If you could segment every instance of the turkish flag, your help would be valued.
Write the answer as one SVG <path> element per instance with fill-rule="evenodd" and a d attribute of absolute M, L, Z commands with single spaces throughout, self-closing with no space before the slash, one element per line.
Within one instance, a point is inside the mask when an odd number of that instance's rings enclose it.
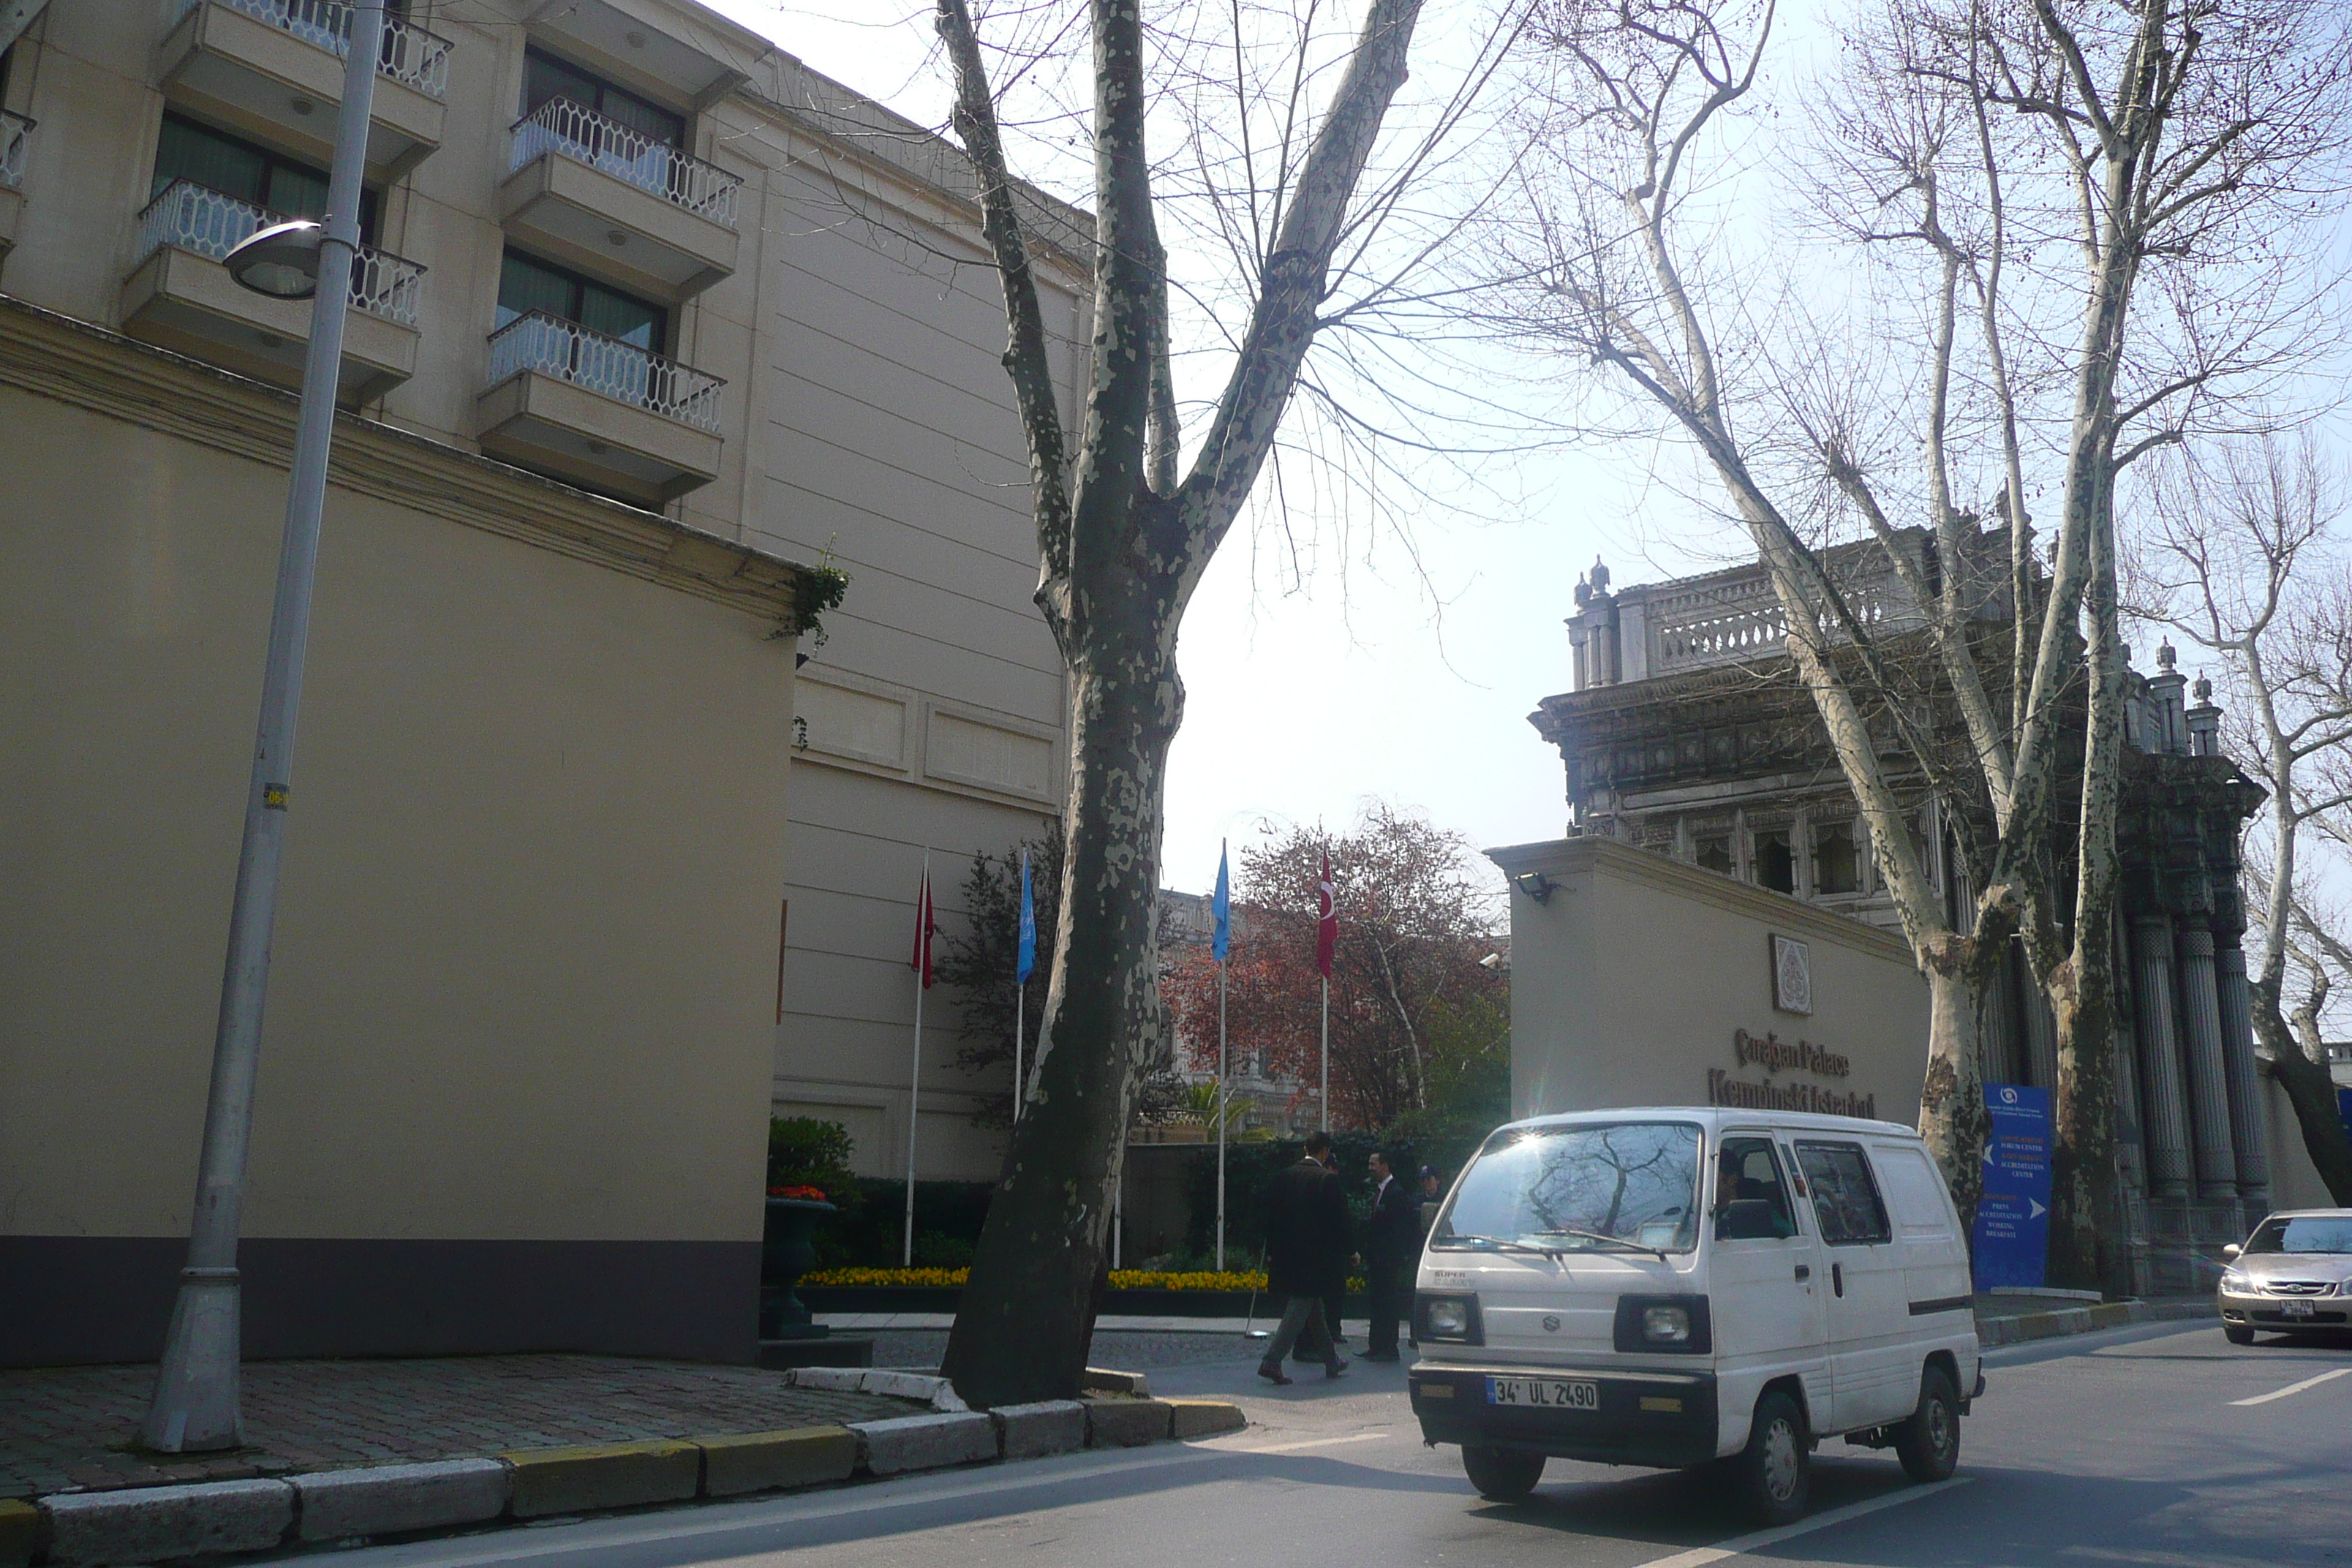
<path fill-rule="evenodd" d="M 933 983 L 932 956 L 932 940 L 935 933 L 934 913 L 931 891 L 926 866 L 919 898 L 913 951 L 910 959 L 910 967 L 919 973 L 922 988 L 929 989 Z"/>
<path fill-rule="evenodd" d="M 1331 975 L 1338 931 L 1333 876 L 1327 850 L 1323 855 L 1318 887 L 1318 919 L 1317 951 L 1317 966 L 1321 975 L 1327 979 Z"/>

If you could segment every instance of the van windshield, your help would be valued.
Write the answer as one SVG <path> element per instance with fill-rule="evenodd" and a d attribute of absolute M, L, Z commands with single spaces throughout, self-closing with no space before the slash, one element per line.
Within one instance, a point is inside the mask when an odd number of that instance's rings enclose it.
<path fill-rule="evenodd" d="M 1688 1251 L 1696 1244 L 1696 1195 L 1702 1133 L 1695 1124 L 1667 1122 L 1630 1122 L 1518 1130 L 1496 1135 L 1472 1165 L 1433 1228 L 1429 1245 L 1435 1249 Z"/>

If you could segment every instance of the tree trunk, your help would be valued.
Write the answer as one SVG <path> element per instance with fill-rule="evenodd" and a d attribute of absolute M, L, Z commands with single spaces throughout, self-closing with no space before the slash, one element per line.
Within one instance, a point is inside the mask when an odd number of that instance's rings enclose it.
<path fill-rule="evenodd" d="M 1982 1157 L 1990 1121 L 1984 1102 L 1979 1062 L 1979 1027 L 1983 992 L 1971 979 L 1965 963 L 1966 943 L 1948 940 L 1924 950 L 1922 968 L 1928 984 L 1930 1008 L 1927 1062 L 1922 1091 L 1917 1130 L 1947 1178 L 1966 1234 L 1972 1234 L 1974 1213 L 1982 1192 Z"/>
<path fill-rule="evenodd" d="M 1071 658 L 1073 773 L 1059 922 L 1047 998 L 1024 1100 L 941 1368 L 974 1408 L 1078 1396 L 1132 1099 L 1143 1057 L 1159 1032 L 1157 898 L 1165 761 L 1182 710 L 1171 634 L 1139 595 L 1126 605 L 1089 602 L 1087 636 Z"/>
<path fill-rule="evenodd" d="M 2280 1014 L 2280 985 L 2268 966 L 2252 984 L 2254 1030 L 2270 1053 L 2270 1074 L 2287 1096 L 2308 1155 L 2336 1205 L 2352 1206 L 2352 1142 L 2340 1118 L 2334 1081 L 2326 1066 L 2307 1054 Z"/>
<path fill-rule="evenodd" d="M 2115 1142 L 2115 1017 L 2112 961 L 2081 964 L 2095 942 L 2085 934 L 2047 987 L 2056 1021 L 2058 1079 L 2052 1100 L 2053 1189 L 2047 1278 L 2056 1287 L 2128 1294 L 2129 1275 Z M 2112 931 L 2095 932 L 2097 953 L 2112 952 Z"/>

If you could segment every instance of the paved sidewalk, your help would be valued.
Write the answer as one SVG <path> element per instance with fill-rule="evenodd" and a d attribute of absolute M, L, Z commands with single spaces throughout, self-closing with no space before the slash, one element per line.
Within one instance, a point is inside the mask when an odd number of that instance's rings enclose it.
<path fill-rule="evenodd" d="M 266 1476 L 347 1467 L 494 1454 L 507 1450 L 752 1432 L 910 1415 L 917 1407 L 903 1400 L 785 1386 L 781 1373 L 752 1368 L 589 1355 L 532 1354 L 451 1358 L 252 1363 L 244 1369 L 243 1407 L 250 1447 L 230 1454 L 186 1460 L 140 1453 L 135 1441 L 155 1378 L 152 1364 L 0 1371 L 0 1500 L 57 1491 Z"/>

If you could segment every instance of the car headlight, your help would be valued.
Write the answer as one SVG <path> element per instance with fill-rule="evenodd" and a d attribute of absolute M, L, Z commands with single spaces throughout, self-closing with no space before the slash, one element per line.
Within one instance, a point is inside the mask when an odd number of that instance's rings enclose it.
<path fill-rule="evenodd" d="M 2221 1289 L 2233 1293 L 2252 1294 L 2252 1288 L 2249 1278 L 2242 1270 L 2233 1268 L 2223 1269 L 2220 1279 Z"/>
<path fill-rule="evenodd" d="M 1448 1338 L 1465 1338 L 1469 1332 L 1470 1314 L 1467 1300 L 1455 1297 L 1430 1297 L 1426 1301 L 1424 1321 L 1426 1331 L 1431 1337 Z"/>
<path fill-rule="evenodd" d="M 1647 1342 L 1663 1344 L 1683 1344 L 1688 1342 L 1690 1335 L 1690 1320 L 1687 1309 L 1679 1305 L 1654 1305 L 1643 1309 L 1642 1320 L 1643 1337 Z"/>

